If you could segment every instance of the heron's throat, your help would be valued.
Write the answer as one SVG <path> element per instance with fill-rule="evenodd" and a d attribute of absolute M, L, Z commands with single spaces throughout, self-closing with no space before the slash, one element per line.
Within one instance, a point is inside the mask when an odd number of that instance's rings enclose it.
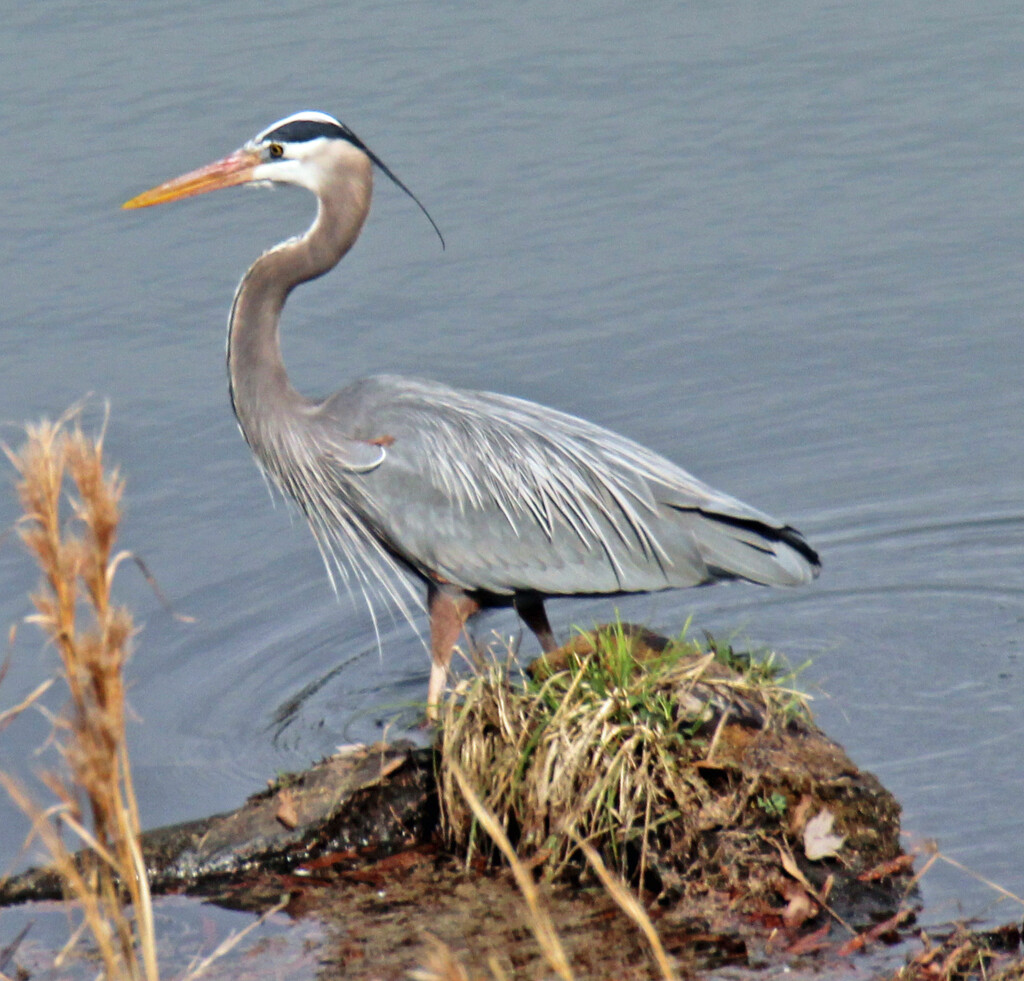
<path fill-rule="evenodd" d="M 294 414 L 307 410 L 310 403 L 291 386 L 282 359 L 279 336 L 280 315 L 292 288 L 330 271 L 342 258 L 356 241 L 369 209 L 370 184 L 347 184 L 346 194 L 321 197 L 317 218 L 304 236 L 282 242 L 258 258 L 243 277 L 235 296 L 228 324 L 227 363 L 232 406 L 247 441 L 256 451 L 281 426 L 287 427 Z"/>

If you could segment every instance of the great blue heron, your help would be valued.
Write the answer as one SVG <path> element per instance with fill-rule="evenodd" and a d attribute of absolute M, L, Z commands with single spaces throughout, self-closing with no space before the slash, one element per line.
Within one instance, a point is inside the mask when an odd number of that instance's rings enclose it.
<path fill-rule="evenodd" d="M 368 602 L 376 584 L 409 616 L 404 594 L 416 601 L 415 579 L 426 585 L 432 662 L 427 711 L 436 710 L 454 647 L 469 617 L 488 606 L 512 605 L 547 652 L 557 646 L 542 603 L 546 597 L 644 592 L 737 578 L 768 585 L 796 585 L 810 582 L 821 568 L 817 555 L 797 530 L 711 488 L 663 457 L 619 435 L 559 411 L 504 395 L 455 389 L 436 382 L 385 374 L 357 380 L 328 398 L 308 399 L 291 387 L 279 346 L 279 318 L 288 294 L 297 285 L 330 271 L 355 243 L 369 211 L 374 164 L 422 207 L 413 194 L 349 128 L 325 113 L 304 111 L 276 122 L 226 158 L 148 190 L 123 206 L 135 209 L 240 184 L 283 183 L 307 188 L 319 198 L 317 217 L 305 235 L 280 243 L 255 260 L 238 287 L 228 321 L 227 362 L 231 402 L 242 432 L 265 472 L 303 510 L 331 573 L 353 571 Z"/>

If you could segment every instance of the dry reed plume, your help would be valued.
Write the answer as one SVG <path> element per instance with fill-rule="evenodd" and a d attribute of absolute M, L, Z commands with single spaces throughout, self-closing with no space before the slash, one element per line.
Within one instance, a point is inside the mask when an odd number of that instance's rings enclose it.
<path fill-rule="evenodd" d="M 42 582 L 32 597 L 36 612 L 30 617 L 44 632 L 60 656 L 62 677 L 70 695 L 67 708 L 55 721 L 54 742 L 66 765 L 66 773 L 48 771 L 40 776 L 58 802 L 44 811 L 14 779 L 0 773 L 0 781 L 16 804 L 33 820 L 32 832 L 46 847 L 71 899 L 80 904 L 86 925 L 93 935 L 106 979 L 158 979 L 150 893 L 139 843 L 139 821 L 125 737 L 125 701 L 122 668 L 130 655 L 134 626 L 129 611 L 112 603 L 111 588 L 116 570 L 125 553 L 115 551 L 123 482 L 116 470 L 104 472 L 102 439 L 84 434 L 74 411 L 57 420 L 27 427 L 28 439 L 17 452 L 4 448 L 18 475 L 17 492 L 24 515 L 18 525 L 21 537 L 42 571 Z M 63 836 L 69 828 L 85 847 L 76 859 Z M 134 907 L 134 919 L 126 915 L 126 900 Z"/>

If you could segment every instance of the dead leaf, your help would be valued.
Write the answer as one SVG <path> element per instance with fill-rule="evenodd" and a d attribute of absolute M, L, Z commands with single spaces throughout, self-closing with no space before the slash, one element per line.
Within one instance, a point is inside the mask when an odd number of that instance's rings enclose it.
<path fill-rule="evenodd" d="M 914 856 L 909 854 L 901 854 L 894 859 L 884 862 L 862 873 L 857 877 L 859 881 L 868 882 L 896 876 L 911 872 L 913 868 Z"/>
<path fill-rule="evenodd" d="M 786 948 L 786 953 L 791 956 L 804 956 L 821 951 L 829 946 L 828 940 L 832 924 L 827 920 L 820 928 L 796 940 Z"/>
<path fill-rule="evenodd" d="M 784 925 L 791 930 L 798 928 L 818 913 L 818 907 L 808 892 L 797 883 L 791 880 L 785 880 L 781 887 L 782 896 L 787 900 L 787 906 L 782 915 Z"/>
<path fill-rule="evenodd" d="M 278 806 L 274 817 L 285 827 L 290 830 L 294 829 L 299 823 L 299 817 L 297 812 L 295 798 L 293 792 L 289 789 L 285 789 L 280 792 L 278 796 Z"/>
<path fill-rule="evenodd" d="M 814 894 L 815 891 L 813 886 L 800 869 L 796 862 L 795 858 L 789 850 L 776 842 L 775 844 L 780 856 L 780 861 L 784 869 L 789 875 L 803 886 L 809 893 Z"/>
<path fill-rule="evenodd" d="M 804 826 L 811 808 L 814 806 L 814 800 L 810 795 L 804 794 L 799 801 L 790 811 L 789 826 L 790 832 L 795 835 L 799 833 Z"/>
<path fill-rule="evenodd" d="M 854 936 L 838 948 L 835 955 L 840 958 L 846 957 L 863 948 L 885 934 L 896 930 L 914 914 L 908 909 L 901 909 L 891 917 L 873 927 Z"/>
<path fill-rule="evenodd" d="M 381 769 L 379 776 L 382 780 L 405 764 L 407 761 L 407 756 L 397 756 L 383 763 Z"/>
<path fill-rule="evenodd" d="M 832 834 L 832 829 L 835 818 L 831 811 L 826 808 L 808 821 L 803 834 L 803 842 L 805 854 L 808 860 L 815 861 L 830 857 L 835 857 L 845 841 L 845 836 Z"/>
<path fill-rule="evenodd" d="M 297 869 L 297 873 L 308 874 L 315 870 L 328 868 L 339 863 L 358 861 L 363 858 L 357 850 L 351 849 L 344 851 L 327 853 L 305 862 Z"/>

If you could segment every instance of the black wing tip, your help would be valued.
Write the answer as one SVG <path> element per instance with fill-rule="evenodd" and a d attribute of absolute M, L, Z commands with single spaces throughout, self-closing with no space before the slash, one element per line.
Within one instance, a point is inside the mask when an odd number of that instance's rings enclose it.
<path fill-rule="evenodd" d="M 787 545 L 805 559 L 811 568 L 813 577 L 817 578 L 822 568 L 822 563 L 818 552 L 810 545 L 799 531 L 791 526 L 787 525 L 779 529 L 773 529 L 777 534 L 777 540 Z"/>
<path fill-rule="evenodd" d="M 717 522 L 752 532 L 763 538 L 767 546 L 779 543 L 788 547 L 794 552 L 808 565 L 812 580 L 817 578 L 821 572 L 822 564 L 818 553 L 797 529 L 789 525 L 773 525 L 760 520 L 698 509 L 702 515 Z M 769 547 L 763 551 L 772 551 Z"/>

